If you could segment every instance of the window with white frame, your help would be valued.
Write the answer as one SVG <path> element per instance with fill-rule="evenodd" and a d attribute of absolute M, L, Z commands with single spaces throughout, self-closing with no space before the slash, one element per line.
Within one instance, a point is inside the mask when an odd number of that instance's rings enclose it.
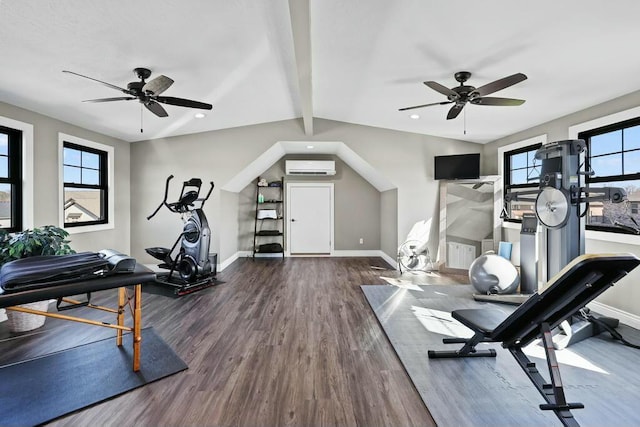
<path fill-rule="evenodd" d="M 580 132 L 577 137 L 586 141 L 587 147 L 587 169 L 591 174 L 586 176 L 586 185 L 593 187 L 621 187 L 627 192 L 627 202 L 615 204 L 607 201 L 589 203 L 586 213 L 586 221 L 587 229 L 603 231 L 623 232 L 632 233 L 632 230 L 624 229 L 621 225 L 636 229 L 640 228 L 640 215 L 639 211 L 640 197 L 640 117 Z"/>
<path fill-rule="evenodd" d="M 540 161 L 535 159 L 535 153 L 544 141 L 539 137 L 524 141 L 525 144 L 520 143 L 505 147 L 501 151 L 501 161 L 504 190 L 504 194 L 516 194 L 519 192 L 532 190 L 538 188 L 539 184 L 540 168 Z M 513 222 L 521 222 L 523 213 L 533 212 L 535 201 L 534 197 L 530 197 L 522 200 L 513 200 L 504 204 L 504 209 L 502 216 L 504 221 Z"/>
<path fill-rule="evenodd" d="M 64 134 L 59 134 L 61 161 L 60 171 L 61 181 L 61 193 L 62 217 L 60 223 L 72 233 L 79 231 L 95 231 L 108 228 L 113 228 L 113 147 Z"/>

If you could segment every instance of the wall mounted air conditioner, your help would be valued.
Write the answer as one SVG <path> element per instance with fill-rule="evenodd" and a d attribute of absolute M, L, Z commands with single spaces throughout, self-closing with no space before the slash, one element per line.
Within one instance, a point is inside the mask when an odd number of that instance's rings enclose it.
<path fill-rule="evenodd" d="M 285 163 L 286 174 L 289 175 L 325 176 L 335 175 L 335 161 L 317 160 L 287 160 Z"/>

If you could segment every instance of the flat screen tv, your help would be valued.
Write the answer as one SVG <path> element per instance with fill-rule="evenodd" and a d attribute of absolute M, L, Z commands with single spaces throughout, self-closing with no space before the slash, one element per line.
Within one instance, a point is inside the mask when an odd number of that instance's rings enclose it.
<path fill-rule="evenodd" d="M 437 180 L 473 179 L 480 178 L 480 153 L 475 153 L 473 154 L 450 155 L 444 156 L 434 156 L 434 178 Z"/>

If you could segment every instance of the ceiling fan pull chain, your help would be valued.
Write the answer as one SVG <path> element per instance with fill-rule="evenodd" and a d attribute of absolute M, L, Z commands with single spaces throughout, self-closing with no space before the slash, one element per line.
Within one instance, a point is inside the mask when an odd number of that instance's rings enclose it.
<path fill-rule="evenodd" d="M 141 125 L 140 132 L 143 133 L 143 111 L 142 104 L 140 104 L 140 117 Z"/>
<path fill-rule="evenodd" d="M 466 135 L 466 108 L 463 112 L 463 134 Z"/>

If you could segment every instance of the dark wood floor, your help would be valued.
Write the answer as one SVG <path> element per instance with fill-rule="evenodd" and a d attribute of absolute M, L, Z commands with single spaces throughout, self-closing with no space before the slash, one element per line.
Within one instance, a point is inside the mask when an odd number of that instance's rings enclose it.
<path fill-rule="evenodd" d="M 384 284 L 379 275 L 394 276 L 395 272 L 372 269 L 371 265 L 385 265 L 379 258 L 288 258 L 283 261 L 240 259 L 218 276 L 225 284 L 179 299 L 144 293 L 143 326 L 152 326 L 189 366 L 188 370 L 53 422 L 51 425 L 101 425 L 296 426 L 351 425 L 370 426 L 435 425 L 359 288 L 363 284 Z M 111 330 L 49 319 L 45 327 L 31 334 L 14 338 L 0 325 L 0 364 L 48 353 L 112 335 Z"/>

